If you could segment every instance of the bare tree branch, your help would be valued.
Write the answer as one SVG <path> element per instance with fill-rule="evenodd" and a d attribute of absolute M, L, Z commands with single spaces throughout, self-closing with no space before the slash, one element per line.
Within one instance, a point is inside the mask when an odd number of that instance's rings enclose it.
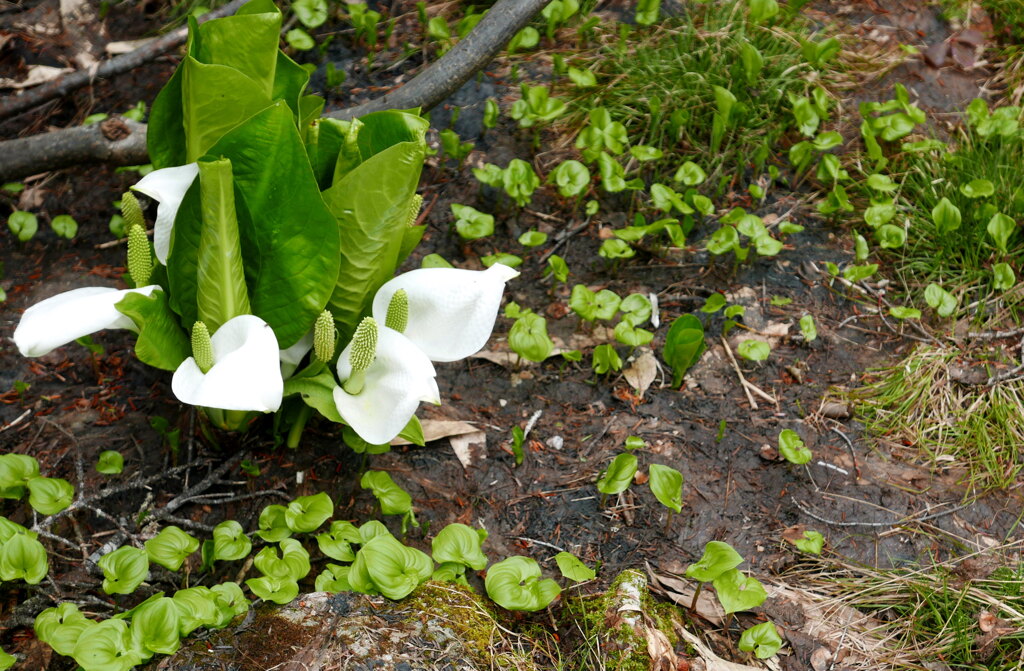
<path fill-rule="evenodd" d="M 385 109 L 402 109 L 418 107 L 429 110 L 457 90 L 477 72 L 493 60 L 505 45 L 550 0 L 498 0 L 473 30 L 452 49 L 402 88 L 360 105 L 331 113 L 334 118 L 350 118 Z M 100 162 L 122 165 L 142 164 L 148 161 L 145 125 L 118 118 L 112 118 L 99 125 L 60 130 L 20 139 L 0 142 L 0 181 L 19 179 L 29 175 L 84 164 Z M 111 124 L 119 125 L 129 133 L 125 136 L 110 133 Z"/>
<path fill-rule="evenodd" d="M 4 119 L 56 98 L 65 96 L 77 89 L 92 83 L 96 78 L 109 78 L 131 70 L 184 43 L 187 37 L 187 26 L 183 26 L 149 42 L 129 53 L 118 56 L 99 64 L 93 69 L 79 70 L 18 94 L 8 96 L 0 101 L 0 119 Z M 247 0 L 233 0 L 231 2 L 198 18 L 200 23 L 232 14 Z"/>

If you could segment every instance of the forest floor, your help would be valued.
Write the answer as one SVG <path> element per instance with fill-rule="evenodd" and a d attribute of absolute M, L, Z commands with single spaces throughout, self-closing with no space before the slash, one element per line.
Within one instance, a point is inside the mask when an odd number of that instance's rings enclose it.
<path fill-rule="evenodd" d="M 501 58 L 432 113 L 431 139 L 448 126 L 476 145 L 462 163 L 442 154 L 429 159 L 421 182 L 427 234 L 405 266 L 416 269 L 427 254 L 438 254 L 456 267 L 480 269 L 485 255 L 503 252 L 522 256 L 521 275 L 507 286 L 507 299 L 544 316 L 557 349 L 583 351 L 579 363 L 556 355 L 539 364 L 518 359 L 506 343 L 513 319 L 500 316 L 488 348 L 475 358 L 436 367 L 444 405 L 419 412 L 430 442 L 371 456 L 355 454 L 329 423 L 311 423 L 296 451 L 274 443 L 269 418 L 239 436 L 203 431 L 200 415 L 173 399 L 169 376 L 136 360 L 130 332 L 110 331 L 94 335 L 98 350 L 72 345 L 35 360 L 20 357 L 10 337 L 22 311 L 41 299 L 80 285 L 120 286 L 125 251 L 107 227 L 117 199 L 140 177 L 137 171 L 85 166 L 26 179 L 20 192 L 0 192 L 0 215 L 30 210 L 44 222 L 68 213 L 80 224 L 74 239 L 62 239 L 44 224 L 28 243 L 0 226 L 0 451 L 34 455 L 47 475 L 66 478 L 89 498 L 112 484 L 118 488 L 46 530 L 74 540 L 68 547 L 52 546 L 61 570 L 54 581 L 29 590 L 0 585 L 0 646 L 28 658 L 22 668 L 66 668 L 25 626 L 38 611 L 72 592 L 90 595 L 93 612 L 107 615 L 131 604 L 104 595 L 86 558 L 118 531 L 137 541 L 152 531 L 138 518 L 174 500 L 176 509 L 154 517 L 202 536 L 226 518 L 255 530 L 263 506 L 324 490 L 335 500 L 335 518 L 360 522 L 379 517 L 378 501 L 358 484 L 364 467 L 385 470 L 411 495 L 421 525 L 405 542 L 428 549 L 430 535 L 453 521 L 487 529 L 488 556 L 530 555 L 555 576 L 554 554 L 564 549 L 599 570 L 597 579 L 576 589 L 598 595 L 626 568 L 668 578 L 660 594 L 688 602 L 671 587 L 711 540 L 727 541 L 747 560 L 743 568 L 777 589 L 802 590 L 836 606 L 859 607 L 872 624 L 857 645 L 807 631 L 806 616 L 769 603 L 739 623 L 692 625 L 721 657 L 760 665 L 734 648 L 738 632 L 764 615 L 773 620 L 790 644 L 779 657 L 782 668 L 1019 668 L 1024 655 L 1020 446 L 1001 443 L 1022 430 L 979 428 L 956 449 L 932 436 L 966 426 L 990 390 L 974 389 L 952 372 L 1013 351 L 1020 343 L 1012 294 L 984 320 L 966 312 L 941 320 L 924 304 L 900 249 L 875 249 L 878 276 L 845 282 L 826 269 L 856 265 L 853 231 L 862 231 L 866 191 L 848 185 L 855 213 L 825 216 L 815 207 L 832 185 L 792 170 L 786 151 L 800 140 L 786 102 L 777 112 L 769 159 L 779 179 L 754 165 L 748 145 L 725 146 L 719 161 L 697 142 L 664 143 L 665 159 L 632 169 L 648 181 L 690 159 L 705 168 L 717 215 L 742 206 L 769 222 L 803 225 L 774 257 L 752 254 L 745 264 L 706 251 L 718 217 L 697 221 L 683 246 L 638 241 L 631 258 L 603 259 L 598 250 L 640 212 L 653 216 L 641 192 L 608 193 L 593 185 L 597 214 L 543 185 L 525 209 L 475 179 L 472 168 L 525 158 L 543 178 L 562 160 L 581 157 L 574 145 L 588 108 L 603 96 L 572 88 L 554 69 L 559 58 L 605 75 L 622 25 L 632 24 L 633 3 L 598 2 L 591 37 L 565 27 L 537 48 Z M 881 0 L 874 2 L 814 2 L 801 9 L 801 30 L 840 37 L 843 49 L 827 68 L 800 70 L 833 97 L 832 118 L 821 126 L 843 135 L 838 156 L 859 184 L 870 170 L 859 135 L 858 103 L 890 100 L 900 82 L 929 119 L 916 133 L 955 142 L 961 117 L 972 98 L 1012 104 L 1024 88 L 1020 60 L 1012 80 L 1015 38 L 979 6 Z M 325 47 L 293 56 L 317 66 L 311 86 L 335 109 L 359 101 L 413 73 L 433 46 L 422 35 L 414 3 L 397 0 L 376 8 L 397 20 L 370 64 L 345 21 L 333 19 L 312 33 Z M 89 114 L 122 112 L 152 99 L 177 65 L 176 54 L 1 123 L 0 136 L 9 138 L 81 123 Z M 0 8 L 0 77 L 23 78 L 26 64 L 65 64 L 76 44 L 44 34 L 47 24 L 60 33 L 56 2 L 40 1 Z M 584 323 L 567 306 L 574 285 L 657 298 L 653 343 L 635 349 L 615 342 L 609 327 Z M 676 389 L 662 355 L 669 324 L 688 312 L 704 320 L 707 350 Z M 568 117 L 535 129 L 520 129 L 508 113 L 523 81 L 548 84 L 571 102 Z M 150 36 L 173 17 L 160 3 L 113 3 L 103 21 L 104 41 Z M 630 435 L 643 439 L 637 485 L 603 503 L 594 483 Z M 674 467 L 684 476 L 682 514 L 670 515 L 645 485 L 645 469 L 655 463 Z M 463 241 L 453 228 L 452 202 L 496 215 L 495 233 L 481 240 Z M 800 467 L 778 457 L 778 435 L 784 429 L 796 430 L 814 456 Z M 615 343 L 626 373 L 595 374 L 589 362 L 595 345 Z M 746 309 L 737 326 L 723 330 L 723 314 L 699 311 L 715 293 Z M 670 124 L 649 111 L 639 86 L 629 135 L 660 137 L 642 124 Z M 580 650 L 580 636 L 562 632 L 563 668 L 596 668 Z M 1012 379 L 1003 388 L 1004 423 L 1020 425 L 1024 396 Z M 103 449 L 124 455 L 125 471 L 113 481 L 90 467 Z M 807 528 L 824 534 L 823 555 L 801 554 L 787 539 Z M 680 18 L 665 18 L 660 26 L 630 27 L 637 42 L 662 40 Z M 748 338 L 770 343 L 771 355 L 759 363 L 733 354 Z M 0 501 L 0 513 L 28 527 L 36 521 L 28 507 Z M 567 283 L 553 280 L 546 269 L 553 250 L 571 270 Z M 926 314 L 918 321 L 888 317 L 889 305 L 914 305 Z M 349 73 L 346 83 L 326 91 L 325 63 Z M 495 128 L 483 125 L 485 100 L 497 99 L 502 113 Z M 529 428 L 518 467 L 512 450 L 512 428 Z M 531 249 L 517 241 L 531 229 L 548 234 L 547 242 Z M 428 15 L 461 16 L 452 3 L 429 3 Z M 663 14 L 698 12 L 692 2 L 664 3 Z M 506 626 L 553 626 L 542 613 Z M 810 314 L 818 338 L 804 338 L 798 320 Z M 662 104 L 687 90 L 667 81 Z M 897 223 L 916 216 L 911 196 Z M 936 43 L 955 46 L 935 63 Z M 983 35 L 977 42 L 958 41 L 967 30 Z M 750 195 L 749 184 L 766 187 L 763 199 Z M 992 334 L 971 342 L 969 330 Z M 983 614 L 995 614 L 997 636 Z M 970 450 L 987 441 L 985 456 Z M 676 652 L 694 654 L 683 640 Z"/>

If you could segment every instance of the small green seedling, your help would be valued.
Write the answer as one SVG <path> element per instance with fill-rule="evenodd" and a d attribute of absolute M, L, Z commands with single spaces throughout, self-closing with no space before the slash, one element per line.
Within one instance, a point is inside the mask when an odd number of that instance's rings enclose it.
<path fill-rule="evenodd" d="M 97 472 L 107 475 L 114 475 L 119 474 L 123 471 L 124 463 L 124 458 L 119 452 L 112 450 L 107 450 L 100 453 L 95 467 Z"/>
<path fill-rule="evenodd" d="M 163 528 L 154 538 L 145 541 L 144 547 L 150 562 L 162 566 L 171 571 L 178 571 L 186 558 L 200 548 L 199 540 L 174 525 Z"/>
<path fill-rule="evenodd" d="M 958 300 L 950 293 L 937 284 L 931 282 L 926 288 L 924 294 L 925 300 L 928 305 L 935 310 L 939 316 L 945 318 L 951 316 L 957 308 L 958 304 Z"/>
<path fill-rule="evenodd" d="M 814 320 L 812 316 L 808 314 L 801 317 L 799 324 L 805 342 L 812 342 L 817 339 L 818 334 Z"/>
<path fill-rule="evenodd" d="M 523 463 L 525 456 L 523 448 L 523 444 L 525 440 L 525 432 L 520 426 L 514 426 L 511 431 L 512 437 L 510 446 L 514 457 L 515 465 L 518 467 Z"/>
<path fill-rule="evenodd" d="M 527 361 L 538 362 L 543 361 L 549 357 L 554 348 L 554 344 L 547 332 L 547 322 L 545 318 L 528 309 L 522 309 L 519 314 L 509 332 L 508 339 L 509 347 L 519 356 Z"/>
<path fill-rule="evenodd" d="M 15 210 L 8 218 L 8 227 L 13 234 L 17 237 L 20 242 L 26 242 L 32 239 L 38 230 L 38 222 L 37 217 L 33 214 L 28 212 Z"/>
<path fill-rule="evenodd" d="M 456 160 L 458 164 L 459 170 L 461 170 L 466 159 L 472 151 L 475 145 L 472 141 L 463 142 L 455 131 L 451 129 L 445 129 L 439 133 L 442 151 L 448 156 Z"/>
<path fill-rule="evenodd" d="M 739 343 L 736 350 L 738 355 L 744 359 L 757 362 L 764 361 L 770 356 L 771 348 L 769 344 L 763 341 L 748 339 Z"/>
<path fill-rule="evenodd" d="M 601 375 L 611 372 L 618 372 L 622 367 L 622 361 L 619 355 L 611 344 L 604 343 L 595 347 L 593 354 L 592 367 L 596 374 Z"/>
<path fill-rule="evenodd" d="M 488 568 L 485 583 L 485 588 L 489 597 L 505 610 L 534 612 L 547 607 L 561 593 L 561 589 L 555 581 L 550 579 L 543 579 L 540 568 L 536 561 L 530 558 L 519 556 L 513 556 L 495 564 Z"/>
<path fill-rule="evenodd" d="M 677 513 L 681 512 L 682 502 L 682 496 L 683 476 L 678 470 L 661 464 L 652 464 L 649 468 L 649 487 L 661 504 L 670 509 L 666 520 L 665 529 L 667 530 L 671 523 L 673 512 Z"/>
<path fill-rule="evenodd" d="M 65 509 L 72 503 L 74 496 L 74 487 L 64 479 L 45 477 L 34 477 L 26 483 L 29 493 L 29 504 L 37 512 L 44 515 L 54 515 Z"/>
<path fill-rule="evenodd" d="M 753 652 L 758 659 L 767 659 L 775 655 L 784 643 L 774 624 L 768 621 L 749 628 L 743 632 L 738 644 L 740 650 L 746 652 Z"/>
<path fill-rule="evenodd" d="M 558 98 L 550 97 L 548 88 L 542 85 L 538 86 L 528 86 L 524 84 L 521 88 L 521 98 L 514 103 L 510 111 L 510 116 L 518 121 L 520 128 L 528 128 L 557 119 L 565 113 L 567 109 L 565 102 Z"/>
<path fill-rule="evenodd" d="M 104 576 L 102 587 L 107 594 L 131 594 L 145 580 L 149 570 L 149 560 L 146 550 L 128 546 L 123 546 L 103 556 L 97 563 L 103 572 Z"/>
<path fill-rule="evenodd" d="M 334 509 L 333 502 L 328 494 L 324 492 L 320 492 L 314 495 L 298 497 L 289 503 L 284 514 L 286 526 L 294 533 L 310 533 L 316 530 L 329 518 L 333 515 Z M 362 488 L 367 486 L 361 483 Z"/>
<path fill-rule="evenodd" d="M 466 240 L 474 240 L 489 236 L 494 233 L 494 216 L 481 212 L 470 206 L 454 203 L 450 206 L 453 214 L 456 218 L 455 227 L 460 237 Z"/>
<path fill-rule="evenodd" d="M 482 549 L 482 544 L 488 533 L 482 529 L 477 530 L 463 524 L 454 523 L 448 525 L 435 536 L 432 541 L 432 557 L 438 564 L 455 563 L 479 571 L 484 569 L 487 564 L 487 558 Z"/>
<path fill-rule="evenodd" d="M 706 348 L 704 329 L 701 321 L 695 316 L 691 314 L 686 314 L 674 320 L 668 331 L 663 352 L 664 361 L 673 369 L 673 386 L 677 388 L 681 386 L 684 375 L 700 358 Z"/>
<path fill-rule="evenodd" d="M 562 551 L 555 555 L 555 560 L 563 577 L 576 582 L 582 582 L 593 580 L 596 576 L 596 572 L 581 561 L 569 552 Z"/>
<path fill-rule="evenodd" d="M 605 507 L 608 495 L 617 495 L 627 490 L 632 482 L 637 471 L 638 461 L 636 456 L 628 451 L 617 455 L 603 472 L 596 483 L 598 491 L 602 493 L 601 508 Z"/>
<path fill-rule="evenodd" d="M 409 523 L 414 527 L 420 527 L 413 510 L 411 497 L 407 492 L 394 482 L 389 473 L 385 471 L 369 471 L 364 473 L 360 481 L 360 486 L 364 489 L 370 489 L 380 504 L 382 513 L 386 515 L 402 515 L 402 534 L 406 533 Z"/>
<path fill-rule="evenodd" d="M 812 457 L 812 453 L 805 445 L 803 441 L 797 433 L 790 429 L 785 429 L 780 432 L 778 439 L 778 445 L 779 453 L 788 461 L 794 464 L 801 465 L 808 463 Z"/>

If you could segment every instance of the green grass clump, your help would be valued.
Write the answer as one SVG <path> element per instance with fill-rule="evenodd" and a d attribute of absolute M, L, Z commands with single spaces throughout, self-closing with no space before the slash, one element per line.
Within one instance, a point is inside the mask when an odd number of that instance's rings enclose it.
<path fill-rule="evenodd" d="M 616 33 L 605 27 L 600 46 L 582 58 L 591 60 L 600 85 L 576 99 L 571 120 L 582 126 L 587 109 L 602 106 L 609 110 L 613 118 L 626 126 L 632 144 L 654 145 L 669 155 L 693 157 L 710 173 L 753 163 L 760 169 L 792 122 L 788 95 L 806 95 L 814 71 L 802 54 L 800 36 L 808 37 L 802 19 L 782 13 L 758 24 L 750 20 L 746 2 L 729 0 L 723 2 L 687 3 L 685 17 L 664 19 L 654 28 L 633 28 L 620 24 Z M 713 120 L 718 110 L 714 86 L 725 88 L 737 98 L 719 150 L 711 152 Z M 751 68 L 751 46 L 759 53 L 762 65 Z"/>
<path fill-rule="evenodd" d="M 981 379 L 966 385 L 961 371 L 976 367 L 988 376 L 1014 366 L 1013 361 L 997 368 L 999 352 L 994 350 L 991 360 L 968 363 L 959 350 L 921 346 L 896 366 L 873 372 L 874 380 L 851 393 L 858 417 L 869 431 L 896 445 L 903 445 L 920 451 L 921 456 L 935 467 L 962 471 L 961 483 L 968 485 L 968 495 L 1013 486 L 1022 467 L 1021 460 L 1024 443 L 1024 425 L 1018 420 L 1024 413 L 1024 380 L 1006 380 L 987 387 Z"/>

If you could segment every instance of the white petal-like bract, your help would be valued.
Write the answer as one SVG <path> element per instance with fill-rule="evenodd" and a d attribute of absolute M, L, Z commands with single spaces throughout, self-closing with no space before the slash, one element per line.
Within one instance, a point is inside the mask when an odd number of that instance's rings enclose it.
<path fill-rule="evenodd" d="M 384 284 L 375 295 L 371 312 L 378 323 L 384 323 L 389 303 L 395 292 L 403 288 L 408 294 L 409 318 L 404 335 L 426 353 L 430 360 L 440 362 L 455 361 L 471 355 L 483 348 L 492 332 L 506 282 L 519 275 L 518 271 L 501 264 L 496 264 L 483 271 L 442 268 L 426 268 L 414 270 L 398 276 Z"/>
<path fill-rule="evenodd" d="M 169 252 L 172 228 L 182 200 L 198 174 L 198 163 L 191 163 L 185 165 L 153 170 L 131 188 L 159 202 L 153 237 L 155 255 L 160 263 L 166 265 Z"/>
<path fill-rule="evenodd" d="M 12 337 L 22 355 L 28 357 L 42 356 L 61 346 L 82 337 L 104 329 L 136 329 L 135 323 L 116 309 L 115 305 L 129 293 L 139 293 L 147 296 L 160 287 L 154 284 L 140 288 L 122 290 L 105 287 L 87 287 L 76 289 L 50 297 L 32 306 L 25 311 Z"/>
<path fill-rule="evenodd" d="M 299 339 L 295 344 L 288 348 L 281 350 L 279 355 L 282 374 L 283 378 L 288 379 L 293 375 L 299 364 L 305 356 L 313 347 L 313 343 L 314 333 L 310 331 Z"/>
<path fill-rule="evenodd" d="M 172 379 L 172 391 L 180 401 L 197 406 L 227 410 L 273 412 L 280 408 L 283 392 L 283 380 L 280 367 L 280 351 L 276 337 L 268 324 L 258 317 L 251 315 L 243 315 L 232 318 L 222 325 L 212 337 L 214 365 L 204 375 L 192 357 L 187 358 L 175 372 Z"/>
<path fill-rule="evenodd" d="M 386 444 L 403 430 L 414 414 L 420 402 L 440 403 L 440 395 L 435 379 L 435 370 L 425 353 L 400 333 L 382 326 L 379 331 L 376 358 L 366 371 L 364 389 L 357 395 L 348 394 L 341 386 L 334 389 L 334 399 L 339 413 L 358 435 L 371 444 Z M 349 361 L 351 342 L 341 354 L 338 363 L 339 380 L 346 382 L 352 373 Z"/>

